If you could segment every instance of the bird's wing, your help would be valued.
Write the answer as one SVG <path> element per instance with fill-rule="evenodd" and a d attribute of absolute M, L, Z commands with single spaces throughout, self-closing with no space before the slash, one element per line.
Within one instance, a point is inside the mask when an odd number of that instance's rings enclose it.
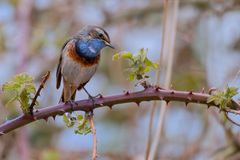
<path fill-rule="evenodd" d="M 64 47 L 65 48 L 67 44 L 71 39 L 70 39 L 66 41 L 63 46 L 61 50 L 61 54 L 58 65 L 56 73 L 56 87 L 58 90 L 61 84 L 62 74 L 61 75 L 62 61 L 62 56 L 64 51 Z"/>
<path fill-rule="evenodd" d="M 59 89 L 61 82 L 62 77 L 61 70 L 62 56 L 60 56 L 59 63 L 57 68 L 56 77 L 56 88 Z"/>
<path fill-rule="evenodd" d="M 77 89 L 80 90 L 90 81 L 88 79 L 88 81 L 82 84 L 81 83 Z"/>

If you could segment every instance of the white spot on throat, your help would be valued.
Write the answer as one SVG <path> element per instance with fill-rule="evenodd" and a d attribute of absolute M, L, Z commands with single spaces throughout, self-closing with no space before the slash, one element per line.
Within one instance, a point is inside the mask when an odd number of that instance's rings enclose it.
<path fill-rule="evenodd" d="M 96 50 L 90 46 L 88 47 L 91 52 L 96 53 Z"/>

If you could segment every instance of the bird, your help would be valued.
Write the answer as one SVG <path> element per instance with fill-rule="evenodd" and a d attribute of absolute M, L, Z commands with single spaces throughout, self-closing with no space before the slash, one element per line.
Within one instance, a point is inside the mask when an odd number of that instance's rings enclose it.
<path fill-rule="evenodd" d="M 78 90 L 84 89 L 84 90 L 88 95 L 90 99 L 92 97 L 84 87 L 94 75 L 98 67 L 100 60 L 101 50 L 106 47 L 114 48 L 110 42 L 110 38 L 107 32 L 102 28 L 98 26 L 91 26 L 89 25 L 84 27 L 76 34 L 70 38 L 64 43 L 62 48 L 56 73 L 56 88 L 59 89 L 61 84 L 62 78 L 64 86 L 61 97 L 59 102 L 71 102 L 75 100 L 76 92 Z"/>

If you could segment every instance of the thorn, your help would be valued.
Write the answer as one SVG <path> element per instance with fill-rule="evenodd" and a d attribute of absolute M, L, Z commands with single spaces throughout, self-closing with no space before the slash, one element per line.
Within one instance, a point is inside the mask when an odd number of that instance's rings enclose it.
<path fill-rule="evenodd" d="M 48 121 L 48 117 L 44 117 L 46 118 L 42 118 L 47 122 Z"/>
<path fill-rule="evenodd" d="M 167 90 L 165 88 L 159 87 L 160 90 Z"/>
<path fill-rule="evenodd" d="M 136 103 L 139 108 L 140 106 L 140 102 L 138 101 L 136 102 L 134 103 Z"/>
<path fill-rule="evenodd" d="M 189 95 L 187 98 L 190 102 L 192 99 Z"/>
<path fill-rule="evenodd" d="M 158 87 L 156 87 L 155 90 L 156 91 L 158 92 L 160 88 Z"/>
<path fill-rule="evenodd" d="M 173 92 L 172 90 L 170 94 L 174 94 L 174 90 Z"/>
<path fill-rule="evenodd" d="M 185 102 L 186 108 L 187 106 L 189 103 L 190 102 Z"/>
<path fill-rule="evenodd" d="M 98 104 L 101 106 L 104 106 L 103 103 Z"/>
<path fill-rule="evenodd" d="M 4 133 L 2 132 L 0 132 L 0 135 L 4 135 Z"/>
<path fill-rule="evenodd" d="M 209 105 L 207 105 L 208 110 L 211 106 Z"/>
<path fill-rule="evenodd" d="M 125 95 L 129 95 L 129 91 L 125 91 Z"/>
<path fill-rule="evenodd" d="M 166 100 L 166 103 L 167 107 L 170 101 L 168 100 Z"/>
<path fill-rule="evenodd" d="M 112 110 L 112 106 L 108 106 L 110 110 Z"/>
<path fill-rule="evenodd" d="M 100 94 L 99 97 L 100 99 L 103 98 L 103 95 Z"/>
<path fill-rule="evenodd" d="M 212 93 L 213 92 L 218 90 L 215 88 L 210 88 L 208 93 L 211 95 Z"/>
<path fill-rule="evenodd" d="M 188 94 L 191 95 L 194 93 L 191 91 L 190 90 Z"/>
<path fill-rule="evenodd" d="M 55 121 L 56 117 L 56 115 L 52 116 L 54 121 Z"/>
<path fill-rule="evenodd" d="M 65 110 L 61 109 L 57 110 L 61 113 L 59 114 L 64 114 L 65 112 Z"/>
<path fill-rule="evenodd" d="M 36 110 L 35 113 L 36 111 L 36 113 L 40 111 Z"/>
<path fill-rule="evenodd" d="M 206 92 L 205 91 L 205 88 L 202 88 L 201 94 L 202 93 Z"/>

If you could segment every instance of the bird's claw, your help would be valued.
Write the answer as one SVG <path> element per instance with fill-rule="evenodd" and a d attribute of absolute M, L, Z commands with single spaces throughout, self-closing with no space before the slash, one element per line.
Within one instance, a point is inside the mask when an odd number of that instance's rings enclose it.
<path fill-rule="evenodd" d="M 103 95 L 99 93 L 99 95 L 98 93 L 95 97 L 94 95 L 94 98 L 99 98 L 103 97 Z"/>
<path fill-rule="evenodd" d="M 92 101 L 92 105 L 94 108 L 96 104 L 95 103 L 94 97 L 95 98 L 97 97 L 89 95 L 89 99 Z"/>
<path fill-rule="evenodd" d="M 72 100 L 69 100 L 65 102 L 66 105 L 70 105 L 71 109 L 71 113 L 72 112 L 75 110 L 72 108 L 78 104 L 76 102 Z"/>

